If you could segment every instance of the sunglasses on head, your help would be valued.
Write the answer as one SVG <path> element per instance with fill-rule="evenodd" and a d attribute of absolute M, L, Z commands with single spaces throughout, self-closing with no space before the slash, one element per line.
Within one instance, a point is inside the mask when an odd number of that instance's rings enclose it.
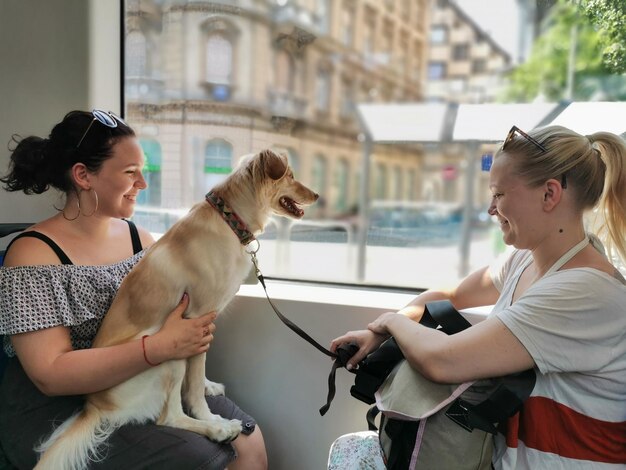
<path fill-rule="evenodd" d="M 505 150 L 506 146 L 512 141 L 516 133 L 517 133 L 528 141 L 533 144 L 542 151 L 545 152 L 547 151 L 545 147 L 540 143 L 525 132 L 521 130 L 521 129 L 514 125 L 510 129 L 504 142 L 502 145 L 502 150 Z"/>
<path fill-rule="evenodd" d="M 78 149 L 91 128 L 96 121 L 110 128 L 115 128 L 118 126 L 118 122 L 124 125 L 126 125 L 122 118 L 113 113 L 109 111 L 105 111 L 97 109 L 93 109 L 92 112 L 93 119 L 92 120 L 79 141 L 76 147 Z"/>
<path fill-rule="evenodd" d="M 505 150 L 507 145 L 512 141 L 516 133 L 518 134 L 534 145 L 543 152 L 547 152 L 547 149 L 540 143 L 518 127 L 513 125 L 509 131 L 506 138 L 503 143 L 501 147 L 503 151 Z M 567 182 L 565 173 L 563 173 L 561 181 L 561 185 L 563 189 L 567 189 Z"/>

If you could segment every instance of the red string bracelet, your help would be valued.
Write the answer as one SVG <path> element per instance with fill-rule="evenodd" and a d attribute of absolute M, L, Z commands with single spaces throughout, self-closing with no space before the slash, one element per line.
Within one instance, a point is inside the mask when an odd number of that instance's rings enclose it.
<path fill-rule="evenodd" d="M 150 335 L 144 335 L 142 338 L 142 345 L 143 355 L 146 362 L 147 363 L 151 366 L 157 366 L 161 364 L 159 363 L 152 363 L 148 358 L 146 352 L 145 343 L 145 339 Z"/>

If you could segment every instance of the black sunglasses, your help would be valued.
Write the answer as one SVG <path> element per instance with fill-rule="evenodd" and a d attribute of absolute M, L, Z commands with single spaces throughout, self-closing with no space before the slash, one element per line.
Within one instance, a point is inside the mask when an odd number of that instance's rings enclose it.
<path fill-rule="evenodd" d="M 502 145 L 502 150 L 505 150 L 507 145 L 512 141 L 516 133 L 517 133 L 530 142 L 538 148 L 543 152 L 547 152 L 547 149 L 540 143 L 518 127 L 513 125 L 507 135 L 507 136 Z M 563 173 L 561 181 L 561 185 L 563 189 L 567 189 L 567 182 L 565 173 Z"/>
<path fill-rule="evenodd" d="M 89 125 L 76 146 L 76 148 L 79 148 L 84 139 L 87 135 L 93 124 L 93 123 L 97 121 L 106 126 L 110 128 L 115 128 L 118 126 L 118 122 L 124 125 L 127 125 L 120 117 L 113 113 L 109 111 L 105 111 L 97 109 L 93 109 L 92 112 L 93 118 Z"/>

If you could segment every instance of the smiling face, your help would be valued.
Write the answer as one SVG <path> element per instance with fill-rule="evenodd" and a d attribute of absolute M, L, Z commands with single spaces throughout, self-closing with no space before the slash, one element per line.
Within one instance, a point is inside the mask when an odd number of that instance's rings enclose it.
<path fill-rule="evenodd" d="M 492 194 L 492 201 L 487 213 L 498 219 L 505 243 L 521 249 L 532 249 L 542 237 L 542 232 L 547 225 L 545 220 L 546 214 L 543 210 L 544 191 L 542 187 L 532 188 L 526 185 L 523 179 L 512 171 L 514 156 L 503 154 L 494 161 L 490 174 L 490 190 Z"/>
<path fill-rule="evenodd" d="M 140 190 L 145 189 L 147 185 L 142 173 L 142 169 L 144 165 L 144 154 L 136 138 L 128 137 L 122 139 L 113 146 L 113 152 L 111 157 L 105 161 L 97 172 L 91 174 L 91 184 L 98 194 L 98 213 L 104 215 L 117 218 L 127 218 L 133 214 L 137 196 Z"/>

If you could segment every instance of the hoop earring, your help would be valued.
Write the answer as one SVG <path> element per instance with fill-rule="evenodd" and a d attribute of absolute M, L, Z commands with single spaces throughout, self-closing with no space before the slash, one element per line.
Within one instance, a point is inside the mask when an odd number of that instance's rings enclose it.
<path fill-rule="evenodd" d="M 97 192 L 92 188 L 91 188 L 87 190 L 88 193 L 93 191 L 93 193 L 95 200 L 94 208 L 91 213 L 87 214 L 85 212 L 81 214 L 85 217 L 89 217 L 95 214 L 96 210 L 97 212 L 99 202 Z M 80 201 L 80 195 L 83 191 L 82 189 L 78 194 L 78 200 Z M 79 204 L 79 209 L 80 207 L 80 203 Z"/>
<path fill-rule="evenodd" d="M 75 220 L 79 217 L 81 213 L 80 202 L 79 194 L 77 191 L 76 195 L 77 213 L 75 217 L 71 218 L 69 218 L 66 214 L 66 208 L 60 209 L 55 206 L 54 205 L 55 209 L 60 210 L 62 213 L 63 218 L 69 221 L 71 221 Z"/>

